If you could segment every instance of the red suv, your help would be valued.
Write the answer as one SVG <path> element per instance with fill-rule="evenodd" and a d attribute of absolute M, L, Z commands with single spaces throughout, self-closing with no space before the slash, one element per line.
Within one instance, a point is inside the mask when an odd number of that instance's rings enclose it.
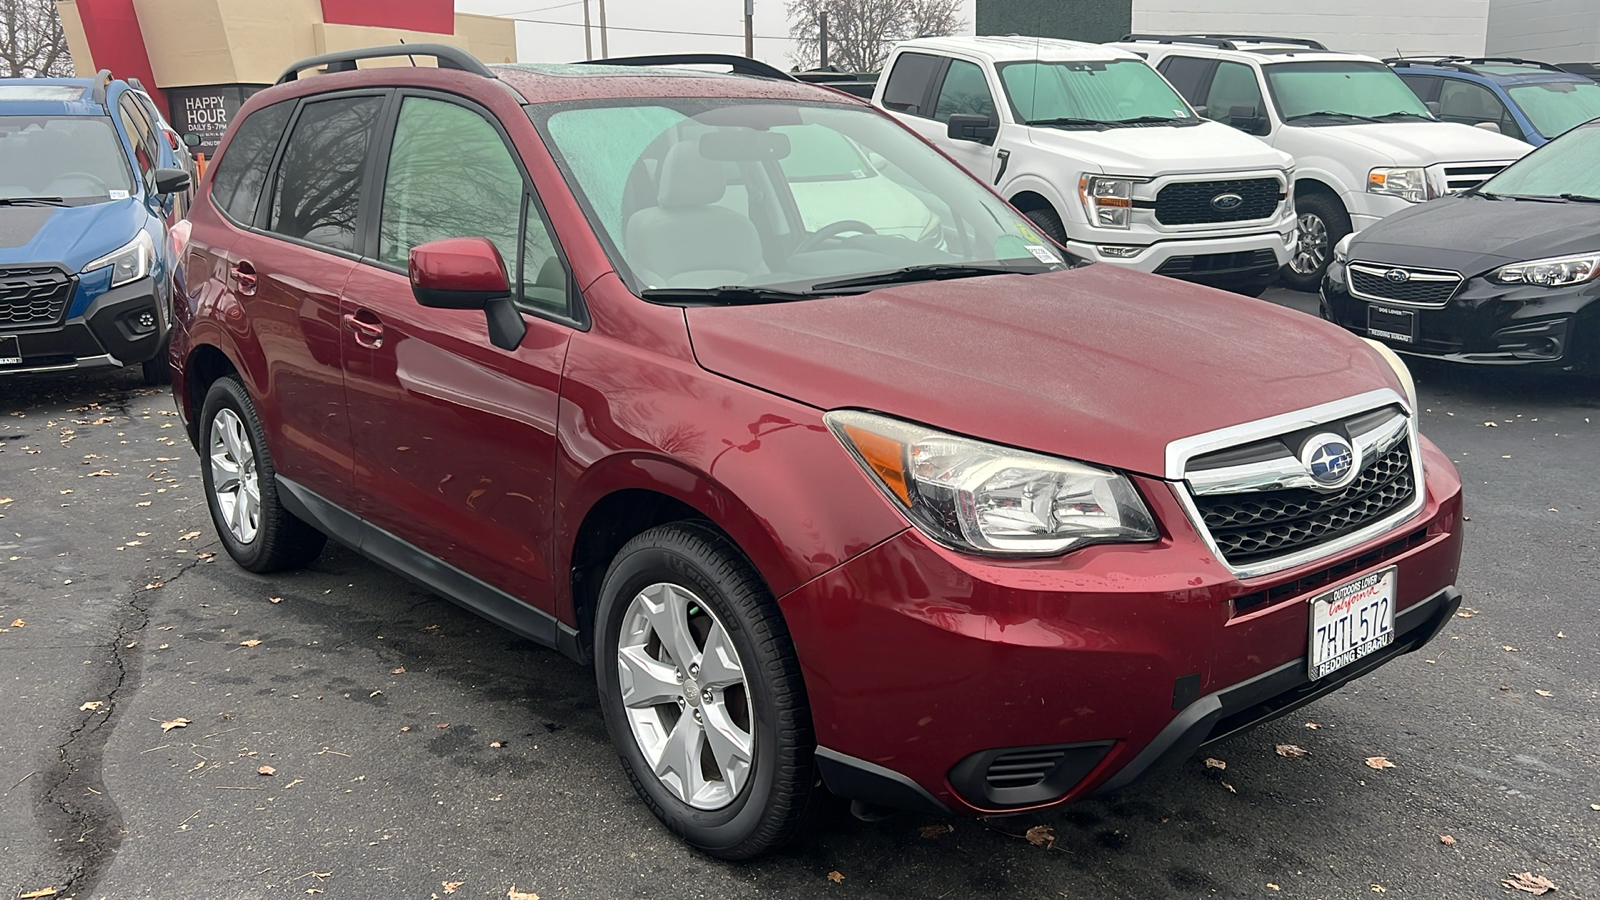
<path fill-rule="evenodd" d="M 196 200 L 174 347 L 176 398 L 200 455 L 211 513 L 230 556 L 256 573 L 308 564 L 330 536 L 500 624 L 595 668 L 606 723 L 640 796 L 674 832 L 719 857 L 748 857 L 794 836 L 824 785 L 866 814 L 885 807 L 985 815 L 1048 807 L 1119 788 L 1165 762 L 1303 704 L 1430 640 L 1453 615 L 1462 538 L 1460 482 L 1449 460 L 1417 433 L 1414 390 L 1399 360 L 1327 322 L 1202 287 L 1070 258 L 979 182 L 907 130 L 857 100 L 743 61 L 734 75 L 632 65 L 485 65 L 453 48 L 409 45 L 307 59 L 245 104 Z M 356 60 L 388 54 L 435 57 L 440 67 L 357 69 Z"/>

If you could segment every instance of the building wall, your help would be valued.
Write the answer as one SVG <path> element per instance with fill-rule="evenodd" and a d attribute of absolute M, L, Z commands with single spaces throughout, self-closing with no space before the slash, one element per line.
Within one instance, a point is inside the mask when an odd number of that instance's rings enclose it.
<path fill-rule="evenodd" d="M 1134 31 L 1179 33 L 1247 33 L 1313 38 L 1333 49 L 1379 56 L 1435 54 L 1483 55 L 1491 0 L 1324 0 L 1318 3 L 1288 3 L 1281 0 L 1133 0 L 1132 23 Z M 1526 2 L 1546 2 L 1594 7 L 1594 0 L 1522 0 Z"/>
<path fill-rule="evenodd" d="M 1600 61 L 1600 11 L 1595 0 L 1491 0 L 1489 13 L 1487 50 L 1490 55 L 1523 57 L 1558 63 Z"/>
<path fill-rule="evenodd" d="M 1130 30 L 1132 11 L 1141 0 L 977 0 L 975 12 L 975 33 L 981 35 L 999 35 L 1012 34 L 1102 42 L 1117 40 Z M 1199 5 L 1209 0 L 1191 0 Z"/>

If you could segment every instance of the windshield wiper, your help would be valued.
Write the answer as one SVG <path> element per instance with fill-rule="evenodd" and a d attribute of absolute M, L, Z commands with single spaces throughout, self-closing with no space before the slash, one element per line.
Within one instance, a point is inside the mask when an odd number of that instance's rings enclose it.
<path fill-rule="evenodd" d="M 0 197 L 0 205 L 25 206 L 47 205 L 52 206 L 66 206 L 65 201 L 63 197 L 34 196 L 36 197 Z"/>
<path fill-rule="evenodd" d="M 1089 127 L 1098 130 L 1105 130 L 1108 126 L 1105 122 L 1093 119 L 1065 117 L 1042 119 L 1024 121 L 1024 124 L 1030 126 L 1057 127 Z"/>
<path fill-rule="evenodd" d="M 1129 125 L 1162 123 L 1180 125 L 1189 125 L 1200 124 L 1200 118 L 1170 116 L 1144 115 L 1130 118 L 1110 120 L 1111 125 Z"/>
<path fill-rule="evenodd" d="M 1424 121 L 1439 121 L 1432 116 L 1404 111 L 1393 111 L 1395 112 L 1386 113 L 1372 118 L 1379 121 L 1400 118 L 1407 118 L 1416 119 Z"/>
<path fill-rule="evenodd" d="M 1036 271 L 1020 269 L 1000 264 L 933 264 L 929 265 L 914 266 L 878 273 L 816 283 L 811 287 L 811 291 L 826 291 L 938 280 L 945 280 L 1003 274 L 1036 274 Z"/>
<path fill-rule="evenodd" d="M 1325 110 L 1301 114 L 1284 118 L 1284 122 L 1289 123 L 1304 119 L 1333 117 L 1346 118 L 1366 122 L 1378 122 L 1378 119 L 1344 112 L 1330 111 Z"/>
<path fill-rule="evenodd" d="M 640 291 L 640 295 L 644 300 L 689 306 L 752 305 L 756 304 L 790 302 L 817 298 L 818 294 L 810 291 L 791 291 L 781 289 L 731 285 L 717 287 L 699 288 L 688 287 L 666 288 L 651 288 Z"/>
<path fill-rule="evenodd" d="M 1568 201 L 1581 202 L 1600 203 L 1600 197 L 1571 193 L 1563 193 L 1558 195 L 1560 199 Z"/>

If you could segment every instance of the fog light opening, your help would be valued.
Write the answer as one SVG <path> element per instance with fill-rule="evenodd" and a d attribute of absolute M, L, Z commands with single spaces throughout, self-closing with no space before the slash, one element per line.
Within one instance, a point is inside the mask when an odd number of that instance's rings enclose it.
<path fill-rule="evenodd" d="M 1102 256 L 1110 258 L 1131 258 L 1137 256 L 1143 248 L 1136 246 L 1112 245 L 1097 245 L 1096 249 Z"/>

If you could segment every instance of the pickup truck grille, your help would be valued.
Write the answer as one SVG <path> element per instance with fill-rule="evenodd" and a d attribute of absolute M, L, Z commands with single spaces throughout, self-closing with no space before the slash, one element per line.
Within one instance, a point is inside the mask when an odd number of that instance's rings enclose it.
<path fill-rule="evenodd" d="M 53 325 L 60 321 L 65 311 L 72 292 L 73 280 L 61 269 L 51 266 L 38 267 L 0 267 L 0 329 Z"/>
<path fill-rule="evenodd" d="M 1155 218 L 1163 225 L 1211 224 L 1264 219 L 1273 215 L 1282 199 L 1282 184 L 1275 178 L 1243 179 L 1171 183 L 1160 190 L 1155 201 Z M 1240 202 L 1232 207 L 1224 202 L 1221 208 L 1213 201 L 1230 194 L 1239 196 Z"/>
<path fill-rule="evenodd" d="M 1475 187 L 1498 173 L 1506 167 L 1507 163 L 1446 164 L 1444 168 L 1447 193 L 1454 193 Z"/>
<path fill-rule="evenodd" d="M 1405 304 L 1438 307 L 1446 305 L 1462 283 L 1462 277 L 1458 273 L 1410 269 L 1352 262 L 1347 269 L 1351 294 L 1362 299 L 1388 301 Z M 1405 277 L 1392 279 L 1388 277 L 1391 272 L 1403 273 Z"/>

